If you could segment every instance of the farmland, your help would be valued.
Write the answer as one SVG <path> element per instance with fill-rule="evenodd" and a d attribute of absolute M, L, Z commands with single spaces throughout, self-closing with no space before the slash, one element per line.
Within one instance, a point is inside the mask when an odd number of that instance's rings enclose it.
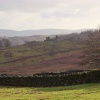
<path fill-rule="evenodd" d="M 71 86 L 59 87 L 43 88 L 38 88 L 22 87 L 24 88 L 20 87 L 3 87 L 5 86 L 0 87 L 0 100 L 100 100 L 100 83 L 92 83 L 94 84 L 89 84 L 77 85 Z"/>

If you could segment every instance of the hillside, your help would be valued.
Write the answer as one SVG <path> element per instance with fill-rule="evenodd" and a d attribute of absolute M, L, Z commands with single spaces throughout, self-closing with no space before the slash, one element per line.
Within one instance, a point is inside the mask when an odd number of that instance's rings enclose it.
<path fill-rule="evenodd" d="M 62 40 L 58 41 L 53 41 L 39 42 L 34 41 L 29 43 L 24 44 L 24 45 L 13 47 L 2 48 L 0 54 L 1 52 L 0 61 L 0 74 L 30 74 L 30 75 L 41 72 L 61 71 L 69 70 L 82 69 L 86 69 L 88 68 L 83 68 L 79 66 L 80 61 L 81 51 L 83 47 L 81 42 L 66 40 Z"/>
<path fill-rule="evenodd" d="M 1 42 L 3 39 L 6 39 L 10 41 L 12 46 L 21 45 L 25 44 L 26 42 L 35 41 L 44 41 L 47 36 L 45 35 L 35 35 L 33 36 L 25 36 L 21 37 L 23 36 L 19 37 L 21 36 L 9 37 L 0 37 Z M 53 37 L 52 35 L 51 37 Z"/>
<path fill-rule="evenodd" d="M 87 38 L 88 32 L 88 31 L 84 32 L 79 33 L 81 34 L 75 33 L 67 35 L 60 35 L 54 38 L 47 38 L 47 40 L 43 41 L 36 41 L 26 42 L 26 44 L 9 47 L 4 47 L 0 49 L 0 74 L 26 74 L 31 75 L 36 73 L 45 72 L 52 72 L 52 71 L 56 72 L 61 71 L 78 70 L 82 69 L 80 70 L 88 69 L 88 67 L 81 67 L 80 64 L 81 60 L 80 58 L 82 54 L 82 50 L 84 49 L 83 41 Z M 31 37 L 28 39 L 31 40 Z M 24 38 L 23 40 L 25 40 Z M 91 69 L 90 67 L 89 69 Z M 14 40 L 15 42 L 15 39 Z"/>
<path fill-rule="evenodd" d="M 84 34 L 84 32 L 82 33 L 81 31 L 83 30 L 76 30 L 76 32 L 75 31 L 67 30 L 62 30 L 58 29 L 60 30 L 52 29 L 51 30 L 47 29 L 48 30 L 44 29 L 46 30 L 42 30 L 32 31 L 33 30 L 27 31 L 19 31 L 5 30 L 0 30 L 0 37 L 1 35 L 0 40 L 3 41 L 1 40 L 6 39 L 10 41 L 12 46 L 21 45 L 25 44 L 26 42 L 37 41 L 43 41 L 47 38 L 46 37 L 54 38 L 57 34 L 59 40 L 66 40 L 64 39 L 71 40 L 77 40 L 79 41 L 83 39 L 86 39 L 87 35 L 88 34 Z M 76 33 L 77 31 L 79 33 Z M 69 34 L 70 33 L 72 34 Z M 18 35 L 20 36 L 17 36 Z M 30 36 L 27 36 L 28 35 Z"/>

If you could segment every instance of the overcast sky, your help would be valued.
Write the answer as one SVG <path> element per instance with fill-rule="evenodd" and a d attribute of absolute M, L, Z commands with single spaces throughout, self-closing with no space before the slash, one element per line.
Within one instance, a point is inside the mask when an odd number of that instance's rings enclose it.
<path fill-rule="evenodd" d="M 39 29 L 60 29 L 76 29 L 93 28 L 97 28 L 97 27 L 100 23 L 100 0 L 0 0 L 0 29 L 4 29 L 21 30 Z"/>

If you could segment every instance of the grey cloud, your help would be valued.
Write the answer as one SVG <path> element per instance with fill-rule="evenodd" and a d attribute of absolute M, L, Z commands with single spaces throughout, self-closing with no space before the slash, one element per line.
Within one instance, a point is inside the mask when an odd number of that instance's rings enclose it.
<path fill-rule="evenodd" d="M 63 11 L 64 12 L 62 8 L 65 7 L 66 10 L 71 10 L 69 9 L 76 10 L 78 9 L 83 10 L 88 10 L 94 8 L 99 7 L 100 3 L 100 0 L 0 0 L 0 10 L 3 11 L 11 11 L 26 12 L 30 12 L 28 13 L 33 12 L 31 13 L 37 12 L 44 11 L 48 9 L 54 9 L 58 7 L 62 9 L 62 11 L 61 15 L 63 15 Z M 68 12 L 69 15 L 72 13 Z M 60 9 L 55 9 L 58 10 Z M 56 13 L 55 15 L 57 15 Z"/>
<path fill-rule="evenodd" d="M 79 18 L 81 17 L 81 18 L 89 15 L 87 14 L 91 12 L 91 10 L 81 9 L 67 9 L 63 11 L 61 11 L 47 12 L 41 13 L 41 16 L 44 18 L 53 18 L 51 17 L 60 18 L 77 18 L 75 17 Z"/>
<path fill-rule="evenodd" d="M 62 0 L 62 2 L 61 2 L 60 1 L 58 8 L 54 9 L 52 12 L 46 11 L 41 14 L 42 17 L 45 18 L 55 17 L 60 18 L 69 18 L 67 17 L 73 18 L 77 18 L 75 17 L 80 18 L 85 17 L 90 16 L 88 15 L 92 12 L 93 13 L 92 9 L 93 10 L 94 10 L 94 14 L 96 11 L 97 10 L 97 12 L 100 10 L 96 8 L 99 8 L 100 2 L 100 0 Z M 96 9 L 95 11 L 94 9 Z M 61 5 L 60 4 L 61 3 Z"/>
<path fill-rule="evenodd" d="M 41 10 L 53 7 L 55 7 L 59 2 L 60 4 L 61 0 L 0 0 L 0 10 L 3 11 L 10 11 L 14 10 L 24 12 L 32 12 L 41 11 Z"/>
<path fill-rule="evenodd" d="M 99 15 L 100 9 L 100 0 L 0 0 L 0 28 L 4 28 L 20 30 L 25 29 L 31 29 L 48 28 L 75 28 L 73 29 L 77 28 L 84 27 L 86 28 L 90 26 L 90 27 L 94 27 L 94 26 L 99 24 L 100 22 L 100 13 Z M 66 27 L 66 23 L 70 23 L 67 25 Z"/>

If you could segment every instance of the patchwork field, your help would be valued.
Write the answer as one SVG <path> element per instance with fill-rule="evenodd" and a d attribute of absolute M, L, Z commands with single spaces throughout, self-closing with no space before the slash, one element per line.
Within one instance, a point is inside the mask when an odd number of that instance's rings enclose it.
<path fill-rule="evenodd" d="M 0 100 L 100 100 L 100 83 L 94 83 L 92 84 L 76 85 L 72 86 L 60 87 L 42 88 L 34 88 L 26 87 L 28 88 L 24 87 L 23 88 L 21 87 L 0 87 Z"/>

